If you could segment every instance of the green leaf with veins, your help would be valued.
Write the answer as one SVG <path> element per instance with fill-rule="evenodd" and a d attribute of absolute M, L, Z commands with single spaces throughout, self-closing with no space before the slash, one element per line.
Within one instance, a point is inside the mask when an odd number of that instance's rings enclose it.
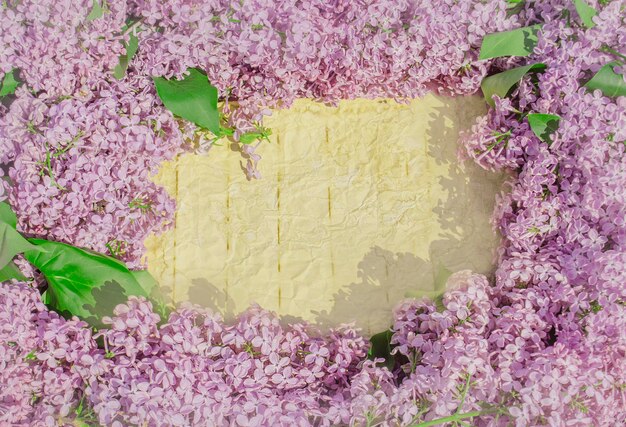
<path fill-rule="evenodd" d="M 493 95 L 497 95 L 501 98 L 505 98 L 526 74 L 533 71 L 537 72 L 542 71 L 546 68 L 546 64 L 542 63 L 534 63 L 504 71 L 487 77 L 481 82 L 481 87 L 486 101 L 491 107 L 495 106 L 495 103 L 492 98 Z"/>
<path fill-rule="evenodd" d="M 621 61 L 614 61 L 607 64 L 600 69 L 584 86 L 591 91 L 596 90 L 600 90 L 605 96 L 609 97 L 626 96 L 626 83 L 624 80 L 624 76 L 615 72 L 613 67 L 622 66 L 622 68 L 626 68 Z"/>
<path fill-rule="evenodd" d="M 560 116 L 551 114 L 530 113 L 527 117 L 531 129 L 538 138 L 549 145 L 552 143 L 552 134 L 559 129 Z"/>
<path fill-rule="evenodd" d="M 591 28 L 595 26 L 595 24 L 592 19 L 594 17 L 597 15 L 597 11 L 592 7 L 587 4 L 584 0 L 573 0 L 574 5 L 577 12 L 584 26 L 588 28 Z"/>
<path fill-rule="evenodd" d="M 157 92 L 164 105 L 168 109 L 174 114 L 212 132 L 218 136 L 220 132 L 220 115 L 217 107 L 218 95 L 217 89 L 209 83 L 207 76 L 200 70 L 195 68 L 191 68 L 188 75 L 182 80 L 170 80 L 160 77 L 153 77 Z"/>
<path fill-rule="evenodd" d="M 527 56 L 533 53 L 538 40 L 537 35 L 543 24 L 537 24 L 532 26 L 520 28 L 503 32 L 489 34 L 485 36 L 482 42 L 479 57 L 480 61 L 481 60 L 505 56 Z"/>
<path fill-rule="evenodd" d="M 108 256 L 62 243 L 49 241 L 41 239 L 28 239 L 38 249 L 43 249 L 47 252 L 28 250 L 23 253 L 26 259 L 43 273 L 48 283 L 47 296 L 47 302 L 52 309 L 65 316 L 75 315 L 86 321 L 92 326 L 103 327 L 101 320 L 103 316 L 111 316 L 116 305 L 126 302 L 130 295 L 149 297 L 148 292 L 144 290 L 133 274 L 128 269 L 124 263 Z"/>

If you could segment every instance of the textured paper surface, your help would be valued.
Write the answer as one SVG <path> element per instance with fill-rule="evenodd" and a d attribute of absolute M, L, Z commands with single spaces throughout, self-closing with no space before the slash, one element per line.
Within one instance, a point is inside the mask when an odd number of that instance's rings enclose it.
<path fill-rule="evenodd" d="M 260 146 L 262 180 L 247 182 L 241 169 L 239 156 L 227 144 L 212 148 L 207 157 L 189 154 L 163 165 L 155 181 L 165 186 L 178 202 L 175 229 L 147 241 L 149 269 L 175 301 L 189 301 L 218 310 L 230 318 L 255 302 L 282 315 L 303 319 L 326 327 L 353 321 L 368 334 L 388 327 L 393 306 L 408 293 L 433 295 L 442 291 L 446 269 L 452 272 L 468 268 L 485 274 L 492 271 L 493 253 L 497 240 L 488 221 L 503 177 L 483 171 L 469 162 L 462 164 L 457 161 L 459 131 L 470 127 L 475 117 L 485 112 L 484 101 L 477 97 L 455 98 L 436 97 L 431 95 L 405 105 L 383 100 L 342 101 L 337 109 L 301 99 L 291 109 L 277 111 L 263 123 L 273 131 L 271 143 Z"/>

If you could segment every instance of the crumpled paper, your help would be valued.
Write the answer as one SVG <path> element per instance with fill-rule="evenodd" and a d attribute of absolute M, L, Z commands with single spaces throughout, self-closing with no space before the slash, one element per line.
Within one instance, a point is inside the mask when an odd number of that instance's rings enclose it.
<path fill-rule="evenodd" d="M 457 161 L 459 131 L 468 129 L 478 115 L 486 113 L 483 99 L 476 97 L 452 98 L 430 95 L 403 105 L 390 100 L 354 100 L 341 102 L 338 107 L 328 107 L 309 100 L 299 100 L 289 109 L 277 111 L 263 123 L 272 130 L 271 142 L 260 145 L 262 179 L 248 182 L 242 172 L 239 155 L 226 143 L 212 148 L 207 156 L 188 154 L 164 164 L 154 180 L 165 187 L 178 203 L 175 229 L 147 240 L 149 270 L 175 302 L 190 301 L 233 317 L 254 302 L 283 316 L 287 321 L 300 319 L 319 324 L 323 329 L 352 321 L 366 333 L 376 333 L 390 326 L 393 306 L 406 296 L 436 296 L 442 292 L 449 273 L 465 269 L 487 274 L 493 272 L 494 252 L 498 239 L 490 225 L 490 216 L 504 177 L 481 170 L 470 162 Z"/>

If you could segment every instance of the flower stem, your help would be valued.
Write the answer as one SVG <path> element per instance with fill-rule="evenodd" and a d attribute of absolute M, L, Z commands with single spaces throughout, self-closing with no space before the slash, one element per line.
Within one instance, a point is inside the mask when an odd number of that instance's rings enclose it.
<path fill-rule="evenodd" d="M 466 382 L 463 389 L 460 403 L 455 413 L 457 414 L 462 410 L 465 400 L 467 393 L 469 390 L 471 383 L 471 375 L 468 374 L 467 377 Z"/>
<path fill-rule="evenodd" d="M 623 60 L 626 60 L 626 56 L 608 46 L 604 45 L 601 50 L 607 53 L 611 54 L 620 58 Z"/>
<path fill-rule="evenodd" d="M 463 419 L 476 417 L 481 415 L 492 414 L 500 412 L 502 410 L 499 408 L 492 408 L 483 410 L 451 415 L 451 416 L 441 418 L 412 425 L 411 427 L 425 427 L 434 426 L 451 422 L 459 421 Z"/>

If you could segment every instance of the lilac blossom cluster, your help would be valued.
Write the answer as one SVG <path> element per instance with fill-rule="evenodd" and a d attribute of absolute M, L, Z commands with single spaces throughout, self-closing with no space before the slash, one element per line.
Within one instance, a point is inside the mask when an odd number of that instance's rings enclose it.
<path fill-rule="evenodd" d="M 328 426 L 352 423 L 365 419 L 377 399 L 372 381 L 380 381 L 387 393 L 393 389 L 393 375 L 386 369 L 377 368 L 373 362 L 363 362 L 367 351 L 366 341 L 351 327 L 341 327 L 324 335 L 304 324 L 281 326 L 278 317 L 253 306 L 230 325 L 224 323 L 219 316 L 197 307 L 180 307 L 164 324 L 146 299 L 131 298 L 127 304 L 117 306 L 113 317 L 103 319 L 110 327 L 93 336 L 86 324 L 75 319 L 67 321 L 46 309 L 41 302 L 38 290 L 25 283 L 5 283 L 0 289 L 0 410 L 0 425 L 70 425 L 79 421 L 115 426 L 136 425 L 185 426 L 189 425 L 286 426 L 315 424 Z M 396 404 L 404 404 L 396 393 Z"/>
<path fill-rule="evenodd" d="M 528 2 L 517 16 L 506 18 L 505 1 L 335 2 L 239 2 L 139 1 L 128 6 L 109 1 L 111 24 L 120 28 L 127 13 L 143 18 L 139 52 L 124 81 L 111 80 L 109 51 L 88 46 L 88 67 L 65 78 L 68 89 L 55 94 L 55 68 L 33 67 L 0 124 L 1 162 L 8 164 L 13 185 L 5 189 L 25 231 L 100 249 L 106 241 L 130 239 L 132 261 L 140 254 L 141 237 L 170 220 L 173 204 L 161 190 L 146 183 L 159 162 L 185 148 L 185 134 L 156 98 L 149 75 L 180 76 L 188 66 L 204 67 L 213 83 L 242 107 L 231 119 L 244 130 L 269 107 L 288 105 L 295 97 L 306 96 L 330 102 L 353 96 L 414 97 L 433 89 L 455 94 L 474 92 L 484 74 L 531 62 L 547 63 L 546 71 L 524 79 L 508 99 L 500 99 L 463 140 L 464 153 L 488 169 L 507 169 L 513 175 L 494 212 L 494 223 L 503 236 L 495 280 L 467 272 L 455 273 L 441 302 L 403 300 L 394 313 L 392 345 L 395 367 L 391 370 L 366 359 L 367 342 L 348 326 L 323 335 L 302 323 L 284 327 L 275 316 L 254 306 L 232 324 L 196 307 L 181 307 L 167 319 L 160 319 L 146 300 L 136 299 L 117 307 L 109 328 L 94 336 L 82 321 L 62 319 L 42 306 L 36 290 L 24 283 L 2 284 L 0 295 L 0 425 L 55 425 L 86 419 L 105 425 L 410 425 L 446 417 L 480 426 L 590 425 L 607 426 L 626 422 L 626 144 L 626 98 L 608 98 L 588 91 L 580 84 L 617 55 L 626 55 L 625 1 L 589 2 L 600 11 L 592 29 L 582 28 L 571 1 Z M 485 33 L 544 22 L 533 56 L 476 63 L 476 49 Z M 81 56 L 87 39 L 117 45 L 121 38 L 95 22 L 75 30 L 77 39 L 62 48 Z M 524 116 L 533 112 L 560 115 L 560 126 L 549 144 L 534 136 Z M 2 72 L 38 34 L 26 32 L 0 36 L 9 49 L 0 54 Z M 1 12 L 20 15 L 14 25 L 26 20 L 48 22 L 53 9 L 22 2 Z M 66 5 L 68 19 L 88 12 L 87 2 Z M 150 202 L 150 211 L 131 203 L 138 194 Z"/>
<path fill-rule="evenodd" d="M 236 130 L 235 135 L 257 129 L 264 115 L 270 114 L 270 108 L 287 108 L 297 98 L 312 98 L 332 105 L 341 99 L 390 97 L 399 101 L 415 98 L 432 91 L 454 95 L 475 93 L 487 71 L 487 63 L 477 60 L 480 43 L 485 34 L 512 28 L 517 25 L 517 16 L 508 16 L 506 0 L 479 2 L 472 0 L 380 0 L 364 2 L 349 0 L 289 0 L 285 1 L 257 0 L 238 2 L 227 0 L 204 2 L 184 0 L 135 0 L 130 12 L 140 18 L 147 30 L 138 34 L 143 49 L 133 64 L 137 71 L 146 75 L 181 77 L 189 67 L 198 67 L 205 71 L 225 102 L 223 112 L 225 121 Z M 241 145 L 242 157 L 247 161 L 244 170 L 249 179 L 261 177 L 257 166 L 260 156 L 252 145 Z"/>
<path fill-rule="evenodd" d="M 100 1 L 102 12 L 96 19 L 89 18 L 94 1 L 5 1 L 0 13 L 0 76 L 16 68 L 23 83 L 9 109 L 0 106 L 0 164 L 4 164 L 13 185 L 8 194 L 24 232 L 106 252 L 138 266 L 144 251 L 142 241 L 148 234 L 161 232 L 173 219 L 174 204 L 162 188 L 150 183 L 149 177 L 161 162 L 195 146 L 207 147 L 211 141 L 188 124 L 176 124 L 170 112 L 163 109 L 150 80 L 151 76 L 182 77 L 190 66 L 205 70 L 224 102 L 223 119 L 236 130 L 235 137 L 256 127 L 271 107 L 288 107 L 296 97 L 309 97 L 332 103 L 342 98 L 373 97 L 415 98 L 432 89 L 454 94 L 474 93 L 486 71 L 486 63 L 477 61 L 477 49 L 484 34 L 516 26 L 516 16 L 506 17 L 506 1 L 377 1 L 365 6 L 353 1 L 247 1 L 243 3 L 228 1 Z M 112 75 L 131 33 L 139 38 L 139 49 L 121 82 Z M 256 165 L 260 158 L 256 144 L 241 146 L 248 178 L 261 177 Z"/>
<path fill-rule="evenodd" d="M 555 340 L 546 321 L 531 308 L 494 303 L 499 292 L 483 276 L 461 271 L 453 276 L 450 283 L 455 289 L 445 295 L 439 308 L 433 302 L 408 300 L 396 308 L 392 342 L 398 366 L 393 372 L 365 359 L 367 344 L 357 332 L 345 326 L 324 335 L 304 324 L 282 326 L 277 316 L 253 306 L 233 323 L 224 323 L 219 316 L 195 306 L 180 307 L 164 324 L 146 299 L 134 298 L 116 308 L 113 317 L 103 319 L 111 327 L 93 335 L 84 322 L 62 319 L 41 304 L 37 289 L 23 283 L 5 284 L 0 290 L 0 364 L 0 382 L 6 386 L 0 396 L 0 422 L 15 425 L 70 425 L 80 421 L 114 426 L 135 425 L 223 425 L 246 426 L 275 425 L 412 425 L 429 420 L 474 413 L 473 425 L 608 425 L 624 416 L 623 390 L 615 387 L 624 377 L 623 354 L 626 317 L 614 307 L 587 314 L 583 323 L 587 340 Z"/>
<path fill-rule="evenodd" d="M 28 426 L 69 425 L 71 419 L 75 418 L 79 406 L 87 408 L 83 390 L 89 378 L 95 378 L 104 372 L 102 363 L 104 356 L 99 349 L 86 323 L 76 320 L 66 320 L 46 308 L 37 289 L 27 284 L 19 283 L 15 284 L 5 283 L 0 286 L 0 392 L 0 426 Z"/>
<path fill-rule="evenodd" d="M 477 50 L 485 34 L 508 29 L 516 26 L 517 16 L 507 17 L 506 1 L 440 0 L 382 0 L 363 2 L 348 0 L 275 1 L 269 0 L 253 0 L 242 2 L 223 0 L 206 2 L 179 0 L 165 2 L 158 0 L 135 0 L 130 12 L 141 18 L 149 30 L 139 34 L 141 45 L 146 47 L 134 64 L 137 70 L 147 75 L 182 76 L 189 67 L 199 67 L 207 72 L 209 79 L 221 92 L 223 97 L 237 101 L 240 108 L 236 113 L 238 127 L 246 128 L 261 117 L 267 107 L 287 107 L 297 98 L 311 98 L 330 103 L 355 97 L 408 99 L 420 96 L 432 89 L 453 94 L 475 93 L 486 72 L 486 63 L 477 61 Z"/>
<path fill-rule="evenodd" d="M 12 184 L 9 199 L 17 214 L 24 232 L 108 253 L 129 261 L 136 266 L 144 250 L 143 239 L 151 232 L 158 232 L 171 222 L 175 208 L 174 202 L 165 191 L 149 180 L 161 161 L 173 158 L 180 151 L 177 144 L 182 138 L 177 123 L 159 106 L 151 88 L 151 80 L 138 78 L 133 81 L 111 84 L 101 83 L 98 97 L 87 101 L 73 98 L 52 102 L 32 95 L 24 88 L 18 88 L 18 96 L 0 123 L 0 148 L 5 147 L 12 165 L 8 170 Z"/>
<path fill-rule="evenodd" d="M 184 132 L 169 112 L 164 109 L 154 90 L 150 77 L 134 73 L 121 82 L 112 77 L 112 69 L 117 65 L 124 38 L 119 31 L 127 16 L 126 2 L 106 1 L 106 13 L 99 19 L 87 21 L 86 17 L 93 5 L 91 0 L 76 2 L 6 2 L 0 10 L 0 22 L 7 27 L 0 38 L 5 52 L 0 70 L 19 69 L 19 78 L 23 81 L 9 107 L 0 107 L 0 163 L 8 172 L 10 186 L 3 182 L 0 198 L 7 197 L 18 216 L 21 230 L 26 233 L 105 252 L 139 266 L 144 251 L 143 240 L 149 233 L 162 231 L 172 222 L 175 203 L 164 190 L 151 182 L 150 178 L 162 161 L 171 159 L 185 147 Z"/>
<path fill-rule="evenodd" d="M 495 107 L 479 120 L 463 142 L 468 156 L 486 168 L 509 170 L 512 174 L 507 191 L 503 192 L 493 219 L 503 238 L 494 289 L 495 323 L 490 335 L 491 360 L 501 371 L 503 391 L 512 392 L 526 403 L 514 411 L 519 418 L 531 424 L 565 425 L 566 420 L 577 420 L 580 424 L 609 425 L 626 421 L 626 336 L 622 330 L 626 314 L 626 97 L 607 98 L 599 91 L 592 92 L 581 85 L 605 64 L 626 55 L 625 1 L 611 1 L 605 6 L 592 2 L 600 10 L 591 29 L 575 23 L 576 15 L 572 4 L 548 0 L 525 10 L 529 23 L 544 22 L 534 53 L 523 63 L 544 62 L 547 66 L 546 71 L 524 79 L 508 99 L 495 99 Z M 525 116 L 530 113 L 546 113 L 560 116 L 559 128 L 548 142 L 541 141 L 531 130 Z M 496 67 L 509 68 L 523 61 L 517 59 L 497 62 Z M 575 22 L 568 26 L 567 15 Z"/>

